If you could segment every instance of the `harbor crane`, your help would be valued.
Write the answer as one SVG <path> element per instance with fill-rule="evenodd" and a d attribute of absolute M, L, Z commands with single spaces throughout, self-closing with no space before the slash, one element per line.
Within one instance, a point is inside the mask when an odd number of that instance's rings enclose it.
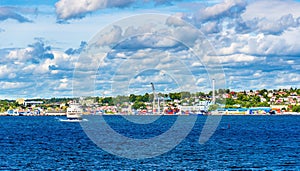
<path fill-rule="evenodd" d="M 151 83 L 153 94 L 153 105 L 152 110 L 154 115 L 155 111 L 154 113 L 155 107 L 155 103 L 156 97 L 158 101 L 158 105 L 157 112 L 160 113 L 160 106 L 159 97 L 158 99 L 155 91 L 154 83 L 151 82 L 150 85 Z"/>

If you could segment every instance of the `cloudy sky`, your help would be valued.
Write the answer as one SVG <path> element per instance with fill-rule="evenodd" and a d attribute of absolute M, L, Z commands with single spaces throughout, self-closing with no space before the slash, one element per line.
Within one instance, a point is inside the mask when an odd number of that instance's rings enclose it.
<path fill-rule="evenodd" d="M 105 95 L 139 93 L 151 92 L 150 82 L 154 82 L 158 92 L 169 92 L 181 90 L 189 90 L 206 91 L 211 88 L 211 78 L 216 79 L 219 88 L 229 88 L 237 91 L 242 90 L 270 89 L 299 87 L 300 77 L 300 12 L 300 1 L 291 0 L 147 0 L 34 0 L 0 0 L 0 98 L 12 99 L 21 97 L 28 98 L 41 97 L 45 98 L 54 97 L 69 97 L 74 95 L 74 86 L 78 95 L 83 95 L 82 92 L 94 92 L 86 94 L 101 96 Z M 209 64 L 218 65 L 217 69 L 211 68 Z M 93 87 L 85 87 L 93 83 Z"/>

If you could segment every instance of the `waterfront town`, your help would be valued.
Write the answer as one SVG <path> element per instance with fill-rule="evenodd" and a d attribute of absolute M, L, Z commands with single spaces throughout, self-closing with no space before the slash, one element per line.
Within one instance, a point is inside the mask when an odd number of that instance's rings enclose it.
<path fill-rule="evenodd" d="M 199 92 L 195 93 L 185 92 L 164 94 L 162 93 L 154 94 L 156 95 L 146 93 L 143 95 L 137 95 L 131 94 L 128 96 L 104 97 L 67 98 L 35 99 L 26 99 L 20 98 L 13 100 L 0 100 L 0 114 L 2 115 L 25 116 L 48 115 L 52 116 L 65 115 L 69 106 L 76 104 L 83 108 L 83 114 L 132 114 L 136 115 L 153 114 L 211 114 L 211 111 L 218 111 L 218 114 L 227 115 L 231 115 L 235 114 L 240 115 L 253 114 L 251 115 L 288 114 L 298 114 L 300 111 L 300 89 L 294 88 L 289 89 L 266 90 L 232 91 L 228 89 L 215 90 L 215 97 L 213 97 L 212 91 L 208 93 Z"/>

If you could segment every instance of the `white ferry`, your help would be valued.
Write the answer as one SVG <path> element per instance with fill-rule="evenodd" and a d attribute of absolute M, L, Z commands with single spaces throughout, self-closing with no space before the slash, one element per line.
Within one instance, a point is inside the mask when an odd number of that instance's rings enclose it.
<path fill-rule="evenodd" d="M 62 119 L 59 121 L 66 122 L 77 122 L 84 121 L 81 115 L 82 115 L 83 111 L 83 109 L 81 108 L 79 104 L 75 103 L 71 103 L 67 109 L 66 115 L 67 119 Z"/>

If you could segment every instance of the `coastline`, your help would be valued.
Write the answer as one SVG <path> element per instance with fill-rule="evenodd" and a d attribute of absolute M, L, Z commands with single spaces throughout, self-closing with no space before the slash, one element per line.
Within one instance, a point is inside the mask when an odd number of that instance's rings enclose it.
<path fill-rule="evenodd" d="M 66 113 L 56 112 L 58 113 L 52 113 L 38 114 L 31 114 L 17 115 L 11 115 L 4 113 L 0 113 L 0 116 L 66 116 Z"/>
<path fill-rule="evenodd" d="M 187 114 L 183 114 L 177 115 L 179 114 L 173 115 L 175 114 L 153 114 L 155 115 L 149 114 L 136 115 L 130 114 L 102 114 L 97 116 L 101 116 L 139 116 L 300 116 L 300 113 L 294 112 L 283 112 L 285 113 L 275 114 L 220 114 L 216 113 L 207 115 L 201 115 Z M 0 113 L 0 116 L 15 116 L 13 117 L 22 116 L 20 117 L 25 116 L 66 116 L 66 113 L 62 113 L 58 112 L 57 113 L 53 113 L 37 114 L 19 115 L 9 115 L 5 113 Z M 83 114 L 86 115 L 92 115 L 96 116 L 98 115 L 92 114 Z"/>

